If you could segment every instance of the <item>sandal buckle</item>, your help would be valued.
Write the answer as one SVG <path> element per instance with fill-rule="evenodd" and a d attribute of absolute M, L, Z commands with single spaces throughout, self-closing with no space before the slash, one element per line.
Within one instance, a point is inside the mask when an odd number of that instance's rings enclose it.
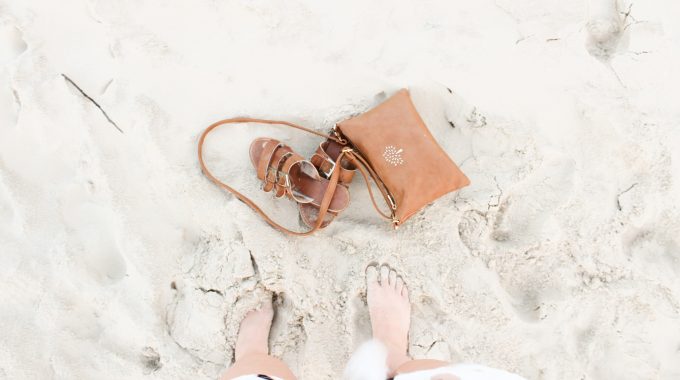
<path fill-rule="evenodd" d="M 267 170 L 265 177 L 265 182 L 273 183 L 277 183 L 278 178 L 279 176 L 279 172 L 276 168 L 270 167 Z"/>
<path fill-rule="evenodd" d="M 291 182 L 288 173 L 283 172 L 272 167 L 269 167 L 266 174 L 265 181 L 270 183 L 279 184 L 279 179 L 283 178 L 285 183 L 284 184 L 285 187 L 291 187 Z"/>
<path fill-rule="evenodd" d="M 327 172 L 322 169 L 322 167 L 319 167 L 319 171 L 320 175 L 326 179 L 330 179 L 335 169 L 336 163 L 327 156 L 324 156 L 326 157 L 322 157 L 326 160 L 326 162 L 330 163 L 330 168 Z"/>

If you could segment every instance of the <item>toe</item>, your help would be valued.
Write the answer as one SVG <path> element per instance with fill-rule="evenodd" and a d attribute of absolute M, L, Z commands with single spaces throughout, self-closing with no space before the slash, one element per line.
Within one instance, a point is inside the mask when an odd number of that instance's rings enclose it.
<path fill-rule="evenodd" d="M 389 284 L 391 287 L 396 288 L 396 286 L 397 274 L 395 270 L 391 270 L 389 274 Z"/>
<path fill-rule="evenodd" d="M 407 284 L 404 284 L 401 292 L 401 296 L 407 299 L 409 299 L 409 291 L 406 285 Z"/>
<path fill-rule="evenodd" d="M 386 265 L 382 265 L 380 268 L 380 282 L 382 286 L 388 286 L 389 282 L 389 276 L 390 268 Z"/>
<path fill-rule="evenodd" d="M 404 286 L 404 282 L 402 278 L 401 277 L 397 277 L 396 282 L 396 290 L 398 294 L 402 294 L 402 293 Z"/>
<path fill-rule="evenodd" d="M 267 312 L 272 312 L 273 314 L 273 295 L 272 293 L 269 293 L 265 294 L 261 302 L 260 306 L 260 310 Z"/>
<path fill-rule="evenodd" d="M 378 275 L 379 277 L 378 269 L 375 265 L 371 265 L 366 268 L 366 278 L 367 284 L 373 284 L 378 282 Z"/>

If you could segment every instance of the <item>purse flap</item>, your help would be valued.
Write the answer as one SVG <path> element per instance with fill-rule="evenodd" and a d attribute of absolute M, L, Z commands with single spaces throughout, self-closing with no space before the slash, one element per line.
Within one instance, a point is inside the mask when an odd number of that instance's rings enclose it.
<path fill-rule="evenodd" d="M 395 224 L 400 224 L 428 204 L 445 194 L 463 187 L 470 183 L 468 179 L 435 140 L 418 113 L 406 89 L 402 89 L 384 102 L 365 113 L 341 122 L 337 126 L 340 131 L 368 162 L 383 182 L 396 203 Z"/>

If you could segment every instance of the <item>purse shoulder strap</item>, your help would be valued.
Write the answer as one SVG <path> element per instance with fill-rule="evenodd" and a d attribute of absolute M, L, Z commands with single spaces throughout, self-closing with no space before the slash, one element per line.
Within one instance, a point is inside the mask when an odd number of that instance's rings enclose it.
<path fill-rule="evenodd" d="M 199 163 L 204 174 L 214 183 L 221 188 L 231 193 L 256 212 L 268 223 L 273 227 L 282 232 L 297 236 L 306 236 L 315 232 L 320 229 L 323 222 L 339 180 L 339 170 L 334 171 L 329 179 L 329 183 L 322 199 L 316 225 L 310 229 L 302 232 L 291 230 L 276 222 L 263 211 L 255 202 L 227 184 L 221 181 L 213 175 L 206 165 L 203 156 L 203 145 L 208 134 L 218 127 L 228 124 L 247 123 L 251 123 L 274 124 L 283 125 L 310 133 L 318 136 L 330 139 L 342 144 L 346 143 L 344 140 L 285 121 L 280 121 L 242 117 L 236 118 L 220 120 L 207 127 L 200 137 L 198 144 L 198 155 Z M 346 151 L 342 151 L 334 164 L 340 165 L 340 161 Z"/>
<path fill-rule="evenodd" d="M 394 213 L 396 206 L 395 202 L 384 184 L 377 174 L 364 158 L 363 158 L 359 152 L 353 150 L 347 154 L 352 159 L 355 166 L 359 171 L 364 179 L 373 207 L 380 216 L 396 225 L 399 222 L 395 220 Z M 374 181 L 390 210 L 390 215 L 383 212 L 379 207 L 375 199 L 370 182 L 369 177 Z"/>

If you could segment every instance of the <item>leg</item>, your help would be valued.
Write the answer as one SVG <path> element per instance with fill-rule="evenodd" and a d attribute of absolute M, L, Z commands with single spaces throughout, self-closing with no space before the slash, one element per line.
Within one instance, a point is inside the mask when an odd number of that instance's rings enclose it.
<path fill-rule="evenodd" d="M 235 348 L 235 362 L 223 375 L 221 379 L 226 380 L 245 375 L 256 375 L 260 374 L 278 377 L 287 380 L 294 380 L 295 378 L 289 368 L 280 360 L 268 355 L 269 351 L 268 346 L 268 339 L 274 312 L 271 299 L 269 299 L 258 309 L 249 312 L 242 321 L 240 327 Z"/>
<path fill-rule="evenodd" d="M 278 378 L 285 380 L 295 380 L 295 377 L 288 367 L 280 360 L 272 356 L 261 354 L 251 354 L 245 356 L 238 360 L 222 375 L 221 380 L 229 380 L 240 376 L 249 375 L 265 375 Z"/>
<path fill-rule="evenodd" d="M 410 304 L 408 296 L 408 291 L 401 277 L 397 276 L 396 272 L 385 265 L 378 268 L 374 266 L 369 266 L 366 271 L 367 279 L 367 298 L 373 337 L 385 345 L 387 349 L 387 363 L 390 376 L 394 375 L 397 368 L 410 359 L 407 352 L 408 348 L 408 334 L 410 323 Z"/>
<path fill-rule="evenodd" d="M 447 366 L 450 364 L 444 361 L 428 359 L 417 359 L 415 360 L 411 360 L 404 363 L 396 369 L 395 376 L 408 373 L 420 371 L 424 371 Z M 450 374 L 440 374 L 430 379 L 433 380 L 460 380 L 457 376 Z"/>
<path fill-rule="evenodd" d="M 383 343 L 387 349 L 387 358 L 388 372 L 390 377 L 406 373 L 443 367 L 450 364 L 444 361 L 423 359 L 419 360 L 412 360 L 408 354 L 408 335 L 410 324 L 410 303 L 408 295 L 408 290 L 402 278 L 393 270 L 385 265 L 378 267 L 369 265 L 366 272 L 367 280 L 367 293 L 369 313 L 372 327 L 373 337 Z M 445 377 L 441 380 L 456 380 L 456 376 L 448 378 Z"/>

